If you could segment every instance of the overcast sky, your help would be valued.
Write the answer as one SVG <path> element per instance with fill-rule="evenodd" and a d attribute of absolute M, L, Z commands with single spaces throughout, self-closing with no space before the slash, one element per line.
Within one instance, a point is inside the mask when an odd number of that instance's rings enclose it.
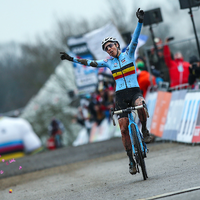
<path fill-rule="evenodd" d="M 107 2 L 109 0 L 31 0 L 0 0 L 0 21 L 1 29 L 0 40 L 0 44 L 12 41 L 18 42 L 33 41 L 37 35 L 41 35 L 45 33 L 53 30 L 56 23 L 58 19 L 66 18 L 70 16 L 77 18 L 84 18 L 89 21 L 98 14 L 99 15 L 104 13 L 104 9 L 108 11 Z M 180 10 L 179 0 L 144 0 L 137 1 L 131 0 L 121 0 L 126 6 L 128 16 L 132 12 L 135 4 L 145 10 L 154 9 L 152 8 L 160 7 L 162 12 L 163 17 L 165 22 L 171 22 L 172 26 L 176 25 L 177 28 L 178 25 L 191 26 L 191 20 L 188 14 L 188 10 Z M 177 19 L 173 19 L 174 13 L 169 14 L 172 4 L 177 7 L 177 13 L 179 13 L 181 17 L 178 24 L 176 20 Z M 184 35 L 183 29 L 180 34 Z M 200 11 L 197 11 L 199 17 L 200 15 Z M 178 27 L 177 30 L 181 31 Z M 198 15 L 195 13 L 196 17 Z M 187 34 L 187 31 L 184 32 Z"/>

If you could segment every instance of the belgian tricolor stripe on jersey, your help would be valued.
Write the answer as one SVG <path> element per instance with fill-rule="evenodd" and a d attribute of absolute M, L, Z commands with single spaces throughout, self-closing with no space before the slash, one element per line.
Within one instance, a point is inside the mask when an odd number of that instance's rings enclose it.
<path fill-rule="evenodd" d="M 113 76 L 115 80 L 122 78 L 123 76 L 125 77 L 132 74 L 135 74 L 135 68 L 133 63 L 131 63 L 119 69 L 115 70 L 112 71 Z"/>

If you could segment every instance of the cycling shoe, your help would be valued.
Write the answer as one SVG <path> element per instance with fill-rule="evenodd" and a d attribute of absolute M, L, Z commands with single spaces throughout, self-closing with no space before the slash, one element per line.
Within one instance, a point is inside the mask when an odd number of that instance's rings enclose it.
<path fill-rule="evenodd" d="M 151 143 L 153 141 L 153 137 L 152 137 L 147 129 L 143 130 L 142 130 L 144 141 L 146 144 Z"/>
<path fill-rule="evenodd" d="M 132 162 L 130 162 L 129 165 L 129 170 L 130 174 L 134 175 L 135 173 L 136 175 L 137 171 L 136 164 Z"/>

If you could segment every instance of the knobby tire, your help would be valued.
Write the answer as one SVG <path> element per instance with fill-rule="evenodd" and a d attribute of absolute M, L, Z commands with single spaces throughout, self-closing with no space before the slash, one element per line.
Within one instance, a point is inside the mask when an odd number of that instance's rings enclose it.
<path fill-rule="evenodd" d="M 137 136 L 136 129 L 134 124 L 131 124 L 131 127 L 133 135 L 133 139 L 135 143 L 135 148 L 137 149 L 138 159 L 139 157 L 140 166 L 142 170 L 143 178 L 145 180 L 148 178 L 146 168 L 143 154 L 140 144 L 139 140 Z"/>

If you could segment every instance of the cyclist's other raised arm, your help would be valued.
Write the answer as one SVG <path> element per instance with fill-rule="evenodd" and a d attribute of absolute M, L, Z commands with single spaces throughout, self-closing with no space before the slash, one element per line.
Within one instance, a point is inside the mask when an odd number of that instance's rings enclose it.
<path fill-rule="evenodd" d="M 60 52 L 61 56 L 62 61 L 63 60 L 67 60 L 77 63 L 88 66 L 95 67 L 107 67 L 107 62 L 104 60 L 100 60 L 94 61 L 96 60 L 81 59 L 69 56 L 68 54 L 64 52 Z"/>
<path fill-rule="evenodd" d="M 144 11 L 139 8 L 136 13 L 136 15 L 138 19 L 138 23 L 132 37 L 132 39 L 128 47 L 127 46 L 127 51 L 126 51 L 129 56 L 133 58 L 134 58 L 135 49 L 136 49 L 138 42 L 138 40 L 141 30 L 144 17 Z"/>

